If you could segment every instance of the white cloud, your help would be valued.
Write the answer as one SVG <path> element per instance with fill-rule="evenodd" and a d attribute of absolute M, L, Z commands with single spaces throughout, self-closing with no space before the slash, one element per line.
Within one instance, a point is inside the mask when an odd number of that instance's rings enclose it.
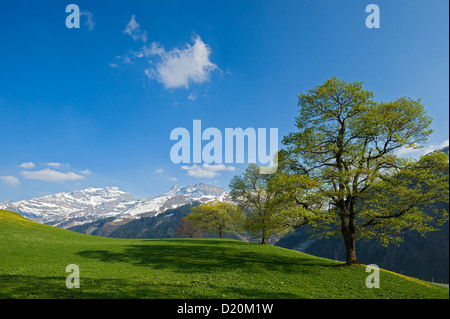
<path fill-rule="evenodd" d="M 27 179 L 39 180 L 43 181 L 52 182 L 59 182 L 84 179 L 85 177 L 77 174 L 73 172 L 64 173 L 47 168 L 39 171 L 22 171 L 21 174 Z"/>
<path fill-rule="evenodd" d="M 131 37 L 136 41 L 138 40 L 142 40 L 144 42 L 148 41 L 147 40 L 147 35 L 146 31 L 143 31 L 138 23 L 137 23 L 135 19 L 135 15 L 132 15 L 131 19 L 126 26 L 125 30 L 122 33 L 127 34 Z"/>
<path fill-rule="evenodd" d="M 161 174 L 163 171 L 163 169 L 161 168 L 157 169 L 156 168 L 154 172 L 158 174 Z"/>
<path fill-rule="evenodd" d="M 197 178 L 213 178 L 216 176 L 220 175 L 221 170 L 222 171 L 234 171 L 236 168 L 232 166 L 229 166 L 222 164 L 211 165 L 206 163 L 202 165 L 193 164 L 195 165 L 189 166 L 182 166 L 181 169 L 186 170 L 188 175 Z"/>
<path fill-rule="evenodd" d="M 188 43 L 182 48 L 174 48 L 167 52 L 162 45 L 155 41 L 147 45 L 147 32 L 143 30 L 136 20 L 136 16 L 133 14 L 123 33 L 128 35 L 136 41 L 141 40 L 145 43 L 137 51 L 133 50 L 129 50 L 121 56 L 115 56 L 116 61 L 109 63 L 109 67 L 116 68 L 121 64 L 132 65 L 139 60 L 149 64 L 144 66 L 144 73 L 152 80 L 156 80 L 163 85 L 166 89 L 181 88 L 181 87 L 188 88 L 193 83 L 201 83 L 209 81 L 210 75 L 212 71 L 217 70 L 222 73 L 216 64 L 212 63 L 210 59 L 212 52 L 211 48 L 206 44 L 202 40 L 198 35 L 193 40 L 193 44 Z M 188 99 L 192 101 L 198 96 L 195 94 L 191 94 Z"/>
<path fill-rule="evenodd" d="M 175 182 L 179 180 L 175 177 L 168 177 L 168 181 L 169 180 L 173 182 Z"/>
<path fill-rule="evenodd" d="M 194 40 L 193 46 L 186 44 L 186 48 L 182 49 L 175 48 L 168 52 L 156 43 L 152 43 L 149 54 L 160 57 L 160 61 L 156 62 L 152 61 L 153 66 L 144 71 L 150 79 L 155 79 L 164 85 L 166 89 L 183 87 L 188 88 L 190 83 L 201 83 L 209 80 L 210 74 L 213 70 L 217 69 L 217 65 L 210 61 L 211 49 L 197 36 Z"/>
<path fill-rule="evenodd" d="M 88 169 L 86 169 L 79 172 L 84 175 L 89 175 L 93 173 Z"/>
<path fill-rule="evenodd" d="M 87 24 L 89 31 L 93 30 L 94 26 L 95 26 L 95 22 L 93 20 L 93 14 L 91 12 L 87 11 L 82 11 L 84 12 L 80 12 L 80 16 L 86 16 L 87 19 L 86 20 L 85 24 L 86 26 Z"/>
<path fill-rule="evenodd" d="M 409 148 L 405 147 L 405 146 L 400 148 L 396 151 L 396 155 L 398 156 L 405 157 L 419 157 L 423 155 L 427 154 L 436 150 L 441 149 L 447 146 L 449 146 L 449 139 L 446 139 L 446 140 L 439 144 L 430 144 L 421 148 L 417 148 L 411 147 Z M 419 146 L 415 145 L 415 147 Z"/>
<path fill-rule="evenodd" d="M 422 152 L 423 149 L 418 149 L 416 148 L 420 146 L 416 144 L 410 147 L 404 146 L 403 146 L 396 151 L 396 155 L 399 156 L 405 156 L 409 155 L 413 153 Z"/>
<path fill-rule="evenodd" d="M 9 186 L 11 186 L 17 188 L 19 185 L 20 184 L 19 179 L 13 176 L 0 176 L 0 181 L 5 184 Z"/>
<path fill-rule="evenodd" d="M 117 68 L 119 63 L 131 65 L 139 59 L 148 63 L 144 72 L 151 80 L 156 80 L 163 85 L 166 89 L 179 88 L 183 87 L 188 89 L 190 84 L 195 83 L 202 83 L 208 81 L 212 71 L 217 70 L 223 73 L 216 64 L 212 63 L 210 59 L 212 51 L 208 45 L 204 43 L 200 37 L 196 36 L 193 40 L 193 45 L 186 43 L 185 47 L 181 48 L 175 48 L 167 52 L 164 47 L 154 40 L 149 46 L 145 44 L 137 51 L 129 50 L 122 56 L 116 56 L 116 62 L 110 63 L 110 67 Z M 145 43 L 147 40 L 147 34 L 136 21 L 136 16 L 132 15 L 131 19 L 128 23 L 123 33 L 128 35 L 136 41 L 141 40 Z M 188 99 L 192 101 L 196 99 L 197 95 L 192 93 Z"/>
<path fill-rule="evenodd" d="M 32 162 L 25 162 L 27 163 L 23 163 L 17 166 L 25 169 L 30 169 L 35 167 L 35 164 Z"/>

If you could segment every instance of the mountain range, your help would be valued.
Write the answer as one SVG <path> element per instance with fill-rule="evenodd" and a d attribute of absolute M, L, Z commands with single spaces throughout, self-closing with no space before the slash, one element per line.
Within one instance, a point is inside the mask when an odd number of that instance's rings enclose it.
<path fill-rule="evenodd" d="M 92 188 L 66 193 L 60 193 L 22 201 L 0 203 L 0 209 L 16 212 L 29 219 L 40 223 L 63 228 L 69 228 L 100 220 L 107 219 L 111 222 L 123 224 L 143 217 L 152 217 L 164 212 L 169 209 L 174 209 L 194 202 L 203 203 L 213 200 L 226 201 L 230 200 L 228 193 L 220 187 L 200 183 L 186 186 L 175 185 L 167 192 L 161 195 L 142 200 L 135 199 L 133 195 L 122 191 L 116 187 Z"/>

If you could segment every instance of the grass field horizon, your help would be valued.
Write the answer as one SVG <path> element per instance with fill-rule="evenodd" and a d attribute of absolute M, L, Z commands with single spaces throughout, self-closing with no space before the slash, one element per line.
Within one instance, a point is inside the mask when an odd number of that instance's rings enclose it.
<path fill-rule="evenodd" d="M 253 298 L 270 299 L 351 299 L 356 298 L 449 299 L 449 290 L 428 282 L 382 270 L 380 272 L 380 288 L 367 289 L 365 266 L 343 267 L 342 262 L 321 258 L 295 251 L 274 246 L 226 239 L 120 239 L 91 236 L 32 222 L 15 213 L 0 210 L 0 298 L 39 299 L 43 298 L 94 299 L 158 298 L 171 299 L 249 299 Z M 65 284 L 68 274 L 65 267 L 70 264 L 78 265 L 80 272 L 80 288 L 68 289 Z"/>

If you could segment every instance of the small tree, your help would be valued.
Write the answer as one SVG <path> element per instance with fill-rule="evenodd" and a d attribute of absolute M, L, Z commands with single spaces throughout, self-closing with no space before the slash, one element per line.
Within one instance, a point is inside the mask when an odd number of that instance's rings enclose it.
<path fill-rule="evenodd" d="M 176 231 L 177 235 L 181 237 L 195 238 L 199 238 L 202 237 L 202 232 L 201 232 L 199 227 L 195 224 L 190 221 L 185 217 L 179 221 Z"/>
<path fill-rule="evenodd" d="M 192 212 L 186 218 L 186 219 L 199 227 L 203 232 L 215 232 L 219 233 L 219 237 L 222 238 L 224 233 L 230 233 L 237 230 L 242 219 L 242 211 L 235 205 L 231 203 L 215 201 L 211 201 L 191 209 Z"/>
<path fill-rule="evenodd" d="M 261 239 L 261 244 L 267 244 L 268 237 L 278 234 L 282 234 L 289 230 L 286 225 L 285 218 L 278 213 L 276 207 L 270 203 L 274 196 L 274 192 L 270 186 L 271 175 L 264 174 L 260 174 L 258 165 L 250 164 L 242 175 L 234 176 L 230 183 L 230 194 L 232 198 L 245 212 L 245 221 L 244 226 L 250 233 L 253 237 Z"/>

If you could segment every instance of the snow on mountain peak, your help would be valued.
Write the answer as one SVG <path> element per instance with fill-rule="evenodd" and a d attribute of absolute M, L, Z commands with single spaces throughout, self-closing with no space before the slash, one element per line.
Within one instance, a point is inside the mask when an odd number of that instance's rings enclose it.
<path fill-rule="evenodd" d="M 59 193 L 37 198 L 15 202 L 8 202 L 0 203 L 0 208 L 16 212 L 34 221 L 59 227 L 67 228 L 104 218 L 115 217 L 114 221 L 140 218 L 144 216 L 155 216 L 168 209 L 172 209 L 195 202 L 204 203 L 213 200 L 226 201 L 230 200 L 228 193 L 220 187 L 200 183 L 185 186 L 175 185 L 167 192 L 161 195 L 143 200 L 136 200 L 133 195 L 122 191 L 117 187 L 96 188 L 92 187 L 68 193 Z"/>
<path fill-rule="evenodd" d="M 10 202 L 0 203 L 0 208 L 16 212 L 37 222 L 65 228 L 103 218 L 115 216 L 132 205 L 136 202 L 133 195 L 123 192 L 118 187 L 92 188 L 76 191 L 69 193 L 59 193 L 29 200 L 24 200 L 16 202 Z"/>
<path fill-rule="evenodd" d="M 185 195 L 193 198 L 200 198 L 206 196 L 210 196 L 215 197 L 220 195 L 226 192 L 223 188 L 206 184 L 201 183 L 197 184 L 193 184 L 185 186 L 184 187 L 179 185 L 174 185 L 170 191 L 165 194 Z"/>
<path fill-rule="evenodd" d="M 131 218 L 132 219 L 144 216 L 155 216 L 169 209 L 173 209 L 181 206 L 195 202 L 204 203 L 213 200 L 225 201 L 229 199 L 228 193 L 223 188 L 201 183 L 184 186 L 176 184 L 167 192 L 161 195 L 138 202 L 134 205 L 120 214 L 116 220 L 120 221 Z"/>

